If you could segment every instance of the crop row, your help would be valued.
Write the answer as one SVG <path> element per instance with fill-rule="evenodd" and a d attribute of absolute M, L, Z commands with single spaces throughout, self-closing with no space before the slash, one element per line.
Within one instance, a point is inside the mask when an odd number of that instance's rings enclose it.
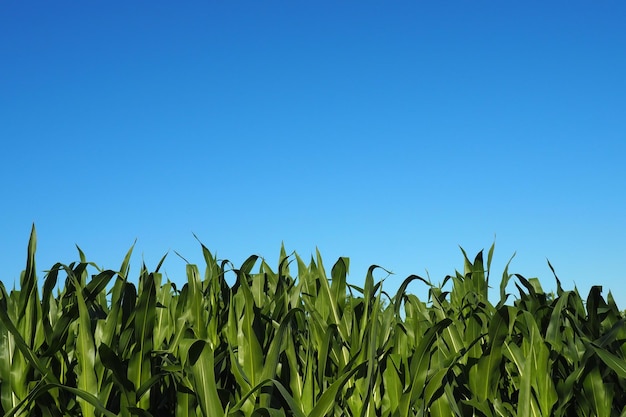
<path fill-rule="evenodd" d="M 395 294 L 387 294 L 373 276 L 377 266 L 370 267 L 361 286 L 347 284 L 349 259 L 339 258 L 328 275 L 318 252 L 308 263 L 282 249 L 276 271 L 255 255 L 238 267 L 215 258 L 203 244 L 205 271 L 189 263 L 186 268 L 187 283 L 179 288 L 160 274 L 160 265 L 151 273 L 144 265 L 135 283 L 128 278 L 132 247 L 118 271 L 100 270 L 79 250 L 79 261 L 69 265 L 55 264 L 39 285 L 35 272 L 35 232 L 33 227 L 19 289 L 8 292 L 0 282 L 0 414 L 7 416 L 295 416 L 299 417 L 346 416 L 626 416 L 626 323 L 610 294 L 605 301 L 599 287 L 593 287 L 585 301 L 576 290 L 564 291 L 557 277 L 557 294 L 545 294 L 538 280 L 503 271 L 498 304 L 492 304 L 487 297 L 493 245 L 484 261 L 482 251 L 471 261 L 464 252 L 464 271 L 446 277 L 440 286 L 414 275 L 405 279 Z M 428 299 L 424 302 L 406 290 L 414 280 L 428 287 Z M 511 282 L 518 289 L 515 297 L 505 291 Z M 229 286 L 226 276 L 232 273 L 235 282 Z"/>

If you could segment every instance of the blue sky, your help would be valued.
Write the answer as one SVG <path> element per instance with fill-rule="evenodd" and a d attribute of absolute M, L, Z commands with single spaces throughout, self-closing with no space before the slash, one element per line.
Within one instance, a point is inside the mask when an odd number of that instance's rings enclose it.
<path fill-rule="evenodd" d="M 41 272 L 57 262 L 77 261 L 76 244 L 98 265 L 116 270 L 135 238 L 134 269 L 144 261 L 151 270 L 169 250 L 164 270 L 172 281 L 184 282 L 185 266 L 174 250 L 195 264 L 203 261 L 194 233 L 209 249 L 239 265 L 251 254 L 260 254 L 275 266 L 281 242 L 307 259 L 319 248 L 328 270 L 339 256 L 351 257 L 350 283 L 361 284 L 369 264 L 378 264 L 394 272 L 383 284 L 391 292 L 408 274 L 429 275 L 435 284 L 464 265 L 459 245 L 472 256 L 496 243 L 491 282 L 496 289 L 505 264 L 516 251 L 509 271 L 540 279 L 547 291 L 555 287 L 546 259 L 550 259 L 566 290 L 577 286 L 585 298 L 591 284 L 611 290 L 621 309 L 626 309 L 626 162 L 626 3 L 620 1 L 490 2 L 389 2 L 185 1 L 29 2 L 7 1 L 0 6 L 0 136 L 3 150 L 0 154 L 0 258 L 3 282 L 9 287 L 19 282 L 32 222 L 38 233 L 37 267 Z M 416 284 L 409 289 L 424 298 L 424 288 Z"/>

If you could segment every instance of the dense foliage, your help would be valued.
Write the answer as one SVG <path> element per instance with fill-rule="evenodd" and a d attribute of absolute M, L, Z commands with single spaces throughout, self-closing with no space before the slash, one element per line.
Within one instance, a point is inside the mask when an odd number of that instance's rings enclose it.
<path fill-rule="evenodd" d="M 69 265 L 55 264 L 46 275 L 41 290 L 35 274 L 35 234 L 33 229 L 19 289 L 9 292 L 0 285 L 0 414 L 51 416 L 368 416 L 626 416 L 626 324 L 611 296 L 605 301 L 598 286 L 592 288 L 585 302 L 576 291 L 563 291 L 557 277 L 557 294 L 545 294 L 538 281 L 503 271 L 499 302 L 494 306 L 486 297 L 493 245 L 484 264 L 482 251 L 471 262 L 465 254 L 465 271 L 446 278 L 440 287 L 414 275 L 407 278 L 391 297 L 374 278 L 375 265 L 369 269 L 362 288 L 347 284 L 348 258 L 338 258 L 328 277 L 319 254 L 307 264 L 296 254 L 288 255 L 282 248 L 277 271 L 253 255 L 236 270 L 228 261 L 219 261 L 202 245 L 206 268 L 203 276 L 195 265 L 187 264 L 187 283 L 180 289 L 156 271 L 150 272 L 143 266 L 136 286 L 128 277 L 131 248 L 118 272 L 97 269 L 79 249 L 80 261 Z M 430 289 L 427 303 L 406 291 L 410 282 L 419 281 Z M 511 279 L 519 292 L 508 305 L 506 289 Z M 227 284 L 226 274 L 235 275 L 234 285 Z"/>

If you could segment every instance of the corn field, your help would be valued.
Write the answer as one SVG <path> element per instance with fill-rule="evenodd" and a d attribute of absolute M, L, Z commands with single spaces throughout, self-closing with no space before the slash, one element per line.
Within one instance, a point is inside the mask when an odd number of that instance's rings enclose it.
<path fill-rule="evenodd" d="M 132 247 L 117 271 L 99 269 L 78 249 L 79 262 L 53 265 L 39 285 L 35 272 L 36 233 L 33 227 L 19 289 L 8 292 L 0 282 L 0 414 L 7 416 L 233 416 L 376 416 L 387 417 L 430 416 L 626 416 L 626 324 L 610 293 L 605 301 L 596 285 L 584 301 L 576 290 L 565 291 L 555 274 L 557 294 L 545 294 L 537 280 L 509 273 L 507 264 L 500 282 L 500 301 L 494 306 L 487 297 L 493 245 L 484 260 L 482 251 L 471 261 L 464 251 L 464 271 L 446 277 L 440 286 L 414 275 L 405 279 L 395 294 L 387 294 L 373 276 L 377 266 L 370 267 L 361 287 L 347 283 L 349 259 L 340 257 L 327 274 L 318 252 L 308 263 L 281 248 L 279 263 L 275 270 L 255 255 L 250 257 L 238 268 L 217 259 L 201 244 L 205 265 L 204 271 L 189 263 L 186 267 L 187 284 L 179 288 L 159 273 L 163 260 L 152 273 L 143 265 L 135 284 L 128 277 Z M 413 281 L 429 289 L 426 303 L 406 290 Z M 509 283 L 516 285 L 516 294 L 506 294 Z M 234 276 L 234 284 L 228 285 L 226 275 Z"/>

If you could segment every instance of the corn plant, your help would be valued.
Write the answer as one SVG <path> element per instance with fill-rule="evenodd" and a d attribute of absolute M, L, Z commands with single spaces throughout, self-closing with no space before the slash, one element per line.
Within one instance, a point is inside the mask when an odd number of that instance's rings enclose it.
<path fill-rule="evenodd" d="M 373 276 L 383 268 L 371 266 L 360 286 L 348 284 L 349 258 L 338 258 L 328 274 L 318 251 L 308 262 L 282 248 L 276 270 L 258 256 L 251 256 L 239 267 L 217 258 L 201 243 L 205 271 L 190 263 L 186 267 L 186 283 L 180 288 L 160 273 L 164 257 L 153 272 L 143 265 L 136 281 L 129 278 L 131 247 L 117 271 L 101 270 L 78 249 L 78 262 L 52 265 L 40 284 L 35 271 L 36 234 L 33 227 L 28 247 L 26 265 L 18 289 L 8 291 L 0 282 L 0 414 L 7 416 L 368 416 L 626 416 L 626 324 L 610 293 L 605 300 L 598 285 L 583 300 L 577 290 L 564 291 L 556 274 L 557 294 L 545 294 L 538 280 L 508 273 L 508 263 L 501 277 L 499 301 L 492 305 L 488 296 L 493 245 L 484 260 L 482 251 L 471 261 L 464 251 L 464 270 L 444 278 L 441 286 L 415 275 L 406 278 L 392 295 Z M 428 287 L 428 298 L 422 301 L 408 290 L 414 283 Z M 505 291 L 513 282 L 518 293 L 510 294 Z"/>

